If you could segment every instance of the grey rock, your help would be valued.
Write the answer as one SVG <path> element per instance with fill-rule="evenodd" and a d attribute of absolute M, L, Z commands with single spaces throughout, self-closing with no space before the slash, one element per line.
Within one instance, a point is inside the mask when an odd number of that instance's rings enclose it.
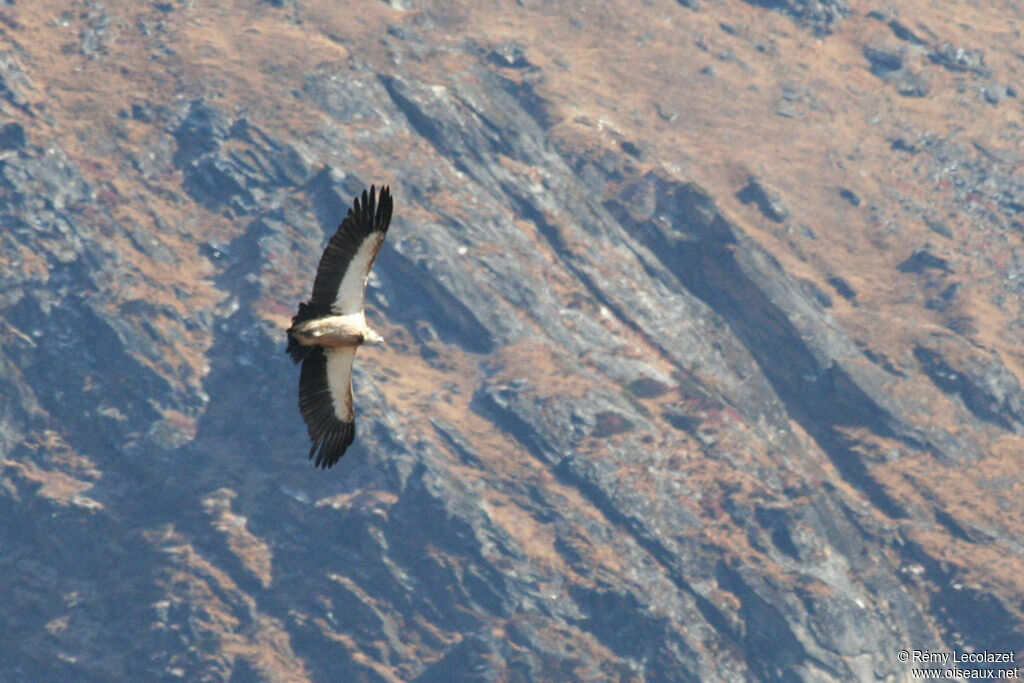
<path fill-rule="evenodd" d="M 736 196 L 744 203 L 755 203 L 763 215 L 776 222 L 784 222 L 788 217 L 789 213 L 776 193 L 766 188 L 758 178 L 751 176 L 748 180 L 747 184 Z"/>
<path fill-rule="evenodd" d="M 920 150 L 916 146 L 909 142 L 904 137 L 899 137 L 891 141 L 891 147 L 893 150 L 910 153 L 916 153 Z"/>
<path fill-rule="evenodd" d="M 1005 429 L 1018 433 L 1024 432 L 1024 402 L 1021 398 L 1022 394 L 1018 381 L 996 357 L 987 356 L 979 351 L 971 349 L 962 349 L 968 352 L 967 364 L 954 368 L 939 349 L 919 346 L 914 349 L 914 355 L 930 379 L 943 391 L 958 396 L 968 410 L 980 420 L 996 424 Z"/>
<path fill-rule="evenodd" d="M 879 45 L 873 46 L 864 46 L 863 53 L 865 57 L 871 65 L 871 72 L 875 75 L 886 79 L 904 68 L 904 55 L 901 50 Z"/>
<path fill-rule="evenodd" d="M 1000 83 L 989 83 L 982 88 L 982 93 L 986 101 L 990 104 L 997 105 L 1008 96 L 1008 89 Z"/>
<path fill-rule="evenodd" d="M 798 23 L 819 36 L 829 35 L 838 23 L 850 13 L 851 9 L 847 0 L 746 0 L 751 4 L 778 10 L 790 16 Z"/>
<path fill-rule="evenodd" d="M 837 276 L 830 276 L 828 279 L 828 283 L 834 288 L 839 295 L 846 299 L 851 300 L 856 299 L 857 293 L 844 278 Z"/>
<path fill-rule="evenodd" d="M 28 102 L 26 98 L 26 92 L 32 88 L 31 81 L 26 75 L 17 56 L 10 51 L 0 51 L 0 96 L 8 103 L 24 111 L 28 109 Z"/>
<path fill-rule="evenodd" d="M 20 124 L 13 122 L 0 125 L 0 149 L 5 150 L 14 150 L 22 148 L 26 143 L 27 140 L 24 129 Z"/>
<path fill-rule="evenodd" d="M 860 205 L 861 201 L 860 197 L 855 193 L 847 188 L 839 188 L 839 194 L 841 197 L 852 205 L 856 207 Z"/>
<path fill-rule="evenodd" d="M 109 32 L 110 16 L 100 4 L 91 8 L 83 17 L 85 24 L 79 36 L 79 50 L 82 54 L 92 58 L 106 52 L 110 37 Z"/>
<path fill-rule="evenodd" d="M 930 78 L 928 72 L 924 70 L 918 71 L 904 70 L 896 79 L 896 83 L 897 91 L 902 95 L 908 97 L 926 97 L 930 92 Z"/>
<path fill-rule="evenodd" d="M 488 57 L 491 62 L 499 66 L 520 69 L 527 68 L 531 66 L 525 55 L 525 51 L 522 45 L 514 42 L 509 42 L 495 48 L 489 53 Z"/>
<path fill-rule="evenodd" d="M 897 19 L 893 19 L 888 22 L 888 25 L 895 35 L 900 39 L 917 46 L 922 46 L 926 44 L 925 40 L 921 38 L 905 24 Z"/>
<path fill-rule="evenodd" d="M 178 145 L 174 158 L 175 165 L 180 167 L 205 154 L 216 150 L 225 138 L 230 127 L 230 120 L 223 114 L 207 105 L 203 99 L 191 100 L 180 122 L 171 132 Z"/>
<path fill-rule="evenodd" d="M 969 49 L 953 45 L 952 43 L 946 42 L 930 51 L 929 57 L 933 62 L 951 71 L 958 72 L 969 72 L 986 77 L 990 75 L 989 69 L 984 66 L 984 51 L 980 49 Z"/>
<path fill-rule="evenodd" d="M 916 251 L 909 257 L 898 265 L 898 271 L 906 273 L 922 273 L 930 269 L 949 273 L 953 272 L 949 266 L 948 261 L 931 253 L 926 249 L 921 249 Z"/>

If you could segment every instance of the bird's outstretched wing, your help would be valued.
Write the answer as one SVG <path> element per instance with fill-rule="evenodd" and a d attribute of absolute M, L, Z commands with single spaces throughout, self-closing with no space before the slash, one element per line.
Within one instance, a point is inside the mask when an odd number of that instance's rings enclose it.
<path fill-rule="evenodd" d="M 392 213 L 393 205 L 389 187 L 382 187 L 379 196 L 375 196 L 375 190 L 372 185 L 368 193 L 364 190 L 361 197 L 356 197 L 352 207 L 330 240 L 320 260 L 313 288 L 310 304 L 319 311 L 329 310 L 335 314 L 345 315 L 362 311 L 365 285 L 370 270 L 388 229 Z"/>
<path fill-rule="evenodd" d="M 351 378 L 355 347 L 342 347 L 328 348 L 314 346 L 303 360 L 299 385 L 299 406 L 312 442 L 309 458 L 314 459 L 317 467 L 330 468 L 341 458 L 355 437 L 354 411 Z"/>

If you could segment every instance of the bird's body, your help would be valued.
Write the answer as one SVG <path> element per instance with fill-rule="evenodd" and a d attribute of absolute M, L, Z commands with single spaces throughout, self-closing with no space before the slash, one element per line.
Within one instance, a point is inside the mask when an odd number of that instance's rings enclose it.
<path fill-rule="evenodd" d="M 379 342 L 383 339 L 373 330 L 366 325 L 364 312 L 359 312 L 354 314 L 340 315 L 332 315 L 311 319 L 293 326 L 291 334 L 300 346 L 347 347 L 356 347 L 367 342 Z"/>
<path fill-rule="evenodd" d="M 288 353 L 296 363 L 302 362 L 299 387 L 299 406 L 312 441 L 309 456 L 318 467 L 329 468 L 337 462 L 355 438 L 354 408 L 351 385 L 352 366 L 356 349 L 362 344 L 383 341 L 382 337 L 366 325 L 363 307 L 364 292 L 368 275 L 388 229 L 392 211 L 392 199 L 388 187 L 382 188 L 378 197 L 373 187 L 355 200 L 345 219 L 329 242 L 320 260 L 310 301 L 301 304 L 288 332 Z"/>

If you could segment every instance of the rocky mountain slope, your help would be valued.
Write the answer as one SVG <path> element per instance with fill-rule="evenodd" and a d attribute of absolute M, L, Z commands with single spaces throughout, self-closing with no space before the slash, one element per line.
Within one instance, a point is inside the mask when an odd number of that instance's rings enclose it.
<path fill-rule="evenodd" d="M 3 680 L 909 680 L 898 650 L 1024 652 L 1024 393 L 1024 185 L 1021 8 L 1017 3 L 688 0 L 601 3 L 239 0 L 114 3 L 44 0 L 0 5 L 0 624 Z M 312 468 L 283 333 L 298 301 L 307 297 L 320 251 L 354 194 L 372 182 L 392 185 L 396 219 L 368 286 L 368 317 L 389 343 L 360 351 L 356 362 L 357 442 L 327 473 Z"/>

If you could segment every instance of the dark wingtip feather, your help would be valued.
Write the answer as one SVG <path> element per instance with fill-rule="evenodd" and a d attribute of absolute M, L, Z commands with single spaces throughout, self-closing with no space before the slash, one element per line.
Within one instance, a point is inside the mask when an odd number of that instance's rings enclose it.
<path fill-rule="evenodd" d="M 391 218 L 393 203 L 389 186 L 381 186 L 378 192 L 376 185 L 371 185 L 369 189 L 364 189 L 361 194 L 354 196 L 352 207 L 348 210 L 350 215 L 372 230 L 386 230 Z"/>
<path fill-rule="evenodd" d="M 386 231 L 391 219 L 393 207 L 393 202 L 389 186 L 382 186 L 379 195 L 378 209 L 375 218 L 375 229 Z"/>
<path fill-rule="evenodd" d="M 393 208 L 393 201 L 389 186 L 381 186 L 379 193 L 375 185 L 371 185 L 369 190 L 364 189 L 361 194 L 356 196 L 353 201 L 353 205 L 349 210 L 349 214 L 373 231 L 381 231 L 386 232 L 391 220 Z"/>
<path fill-rule="evenodd" d="M 339 422 L 335 427 L 322 434 L 320 438 L 312 444 L 309 454 L 309 459 L 315 459 L 314 467 L 324 469 L 328 469 L 334 466 L 341 458 L 354 440 L 355 434 L 355 422 Z"/>

